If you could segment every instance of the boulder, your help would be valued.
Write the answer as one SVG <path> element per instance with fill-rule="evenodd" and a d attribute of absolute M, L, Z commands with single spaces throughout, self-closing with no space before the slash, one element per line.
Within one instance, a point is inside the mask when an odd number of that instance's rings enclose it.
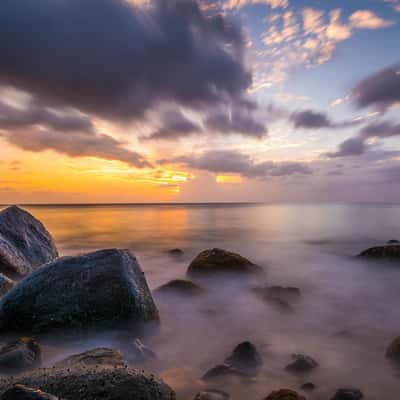
<path fill-rule="evenodd" d="M 400 241 L 395 239 L 390 239 L 392 240 L 387 241 L 387 244 L 400 244 Z"/>
<path fill-rule="evenodd" d="M 263 287 L 253 288 L 254 294 L 264 301 L 275 306 L 284 311 L 291 312 L 295 311 L 292 304 L 298 302 L 301 296 L 300 288 L 292 287 L 270 286 L 272 287 Z"/>
<path fill-rule="evenodd" d="M 110 249 L 95 252 L 75 257 L 66 257 L 60 258 L 41 267 L 22 280 L 0 300 L 0 332 L 16 331 L 31 332 L 49 332 L 57 329 L 72 330 L 128 327 L 132 329 L 142 327 L 145 322 L 159 322 L 159 316 L 143 273 L 134 255 L 127 250 Z"/>
<path fill-rule="evenodd" d="M 333 397 L 332 400 L 359 400 L 363 398 L 363 394 L 360 390 L 356 389 L 339 389 Z"/>
<path fill-rule="evenodd" d="M 310 391 L 315 390 L 316 387 L 314 383 L 310 382 L 309 382 L 302 384 L 300 388 L 304 391 Z"/>
<path fill-rule="evenodd" d="M 398 337 L 392 341 L 388 347 L 386 351 L 386 357 L 390 359 L 395 361 L 400 362 L 400 337 Z"/>
<path fill-rule="evenodd" d="M 55 244 L 50 234 L 45 228 L 41 222 L 36 219 L 29 213 L 16 206 L 11 206 L 0 212 L 0 271 L 12 276 L 23 276 L 28 274 L 35 268 L 43 264 L 56 258 L 58 254 Z"/>
<path fill-rule="evenodd" d="M 295 392 L 295 391 L 287 389 L 281 389 L 277 391 L 274 391 L 263 400 L 307 400 L 302 396 Z"/>
<path fill-rule="evenodd" d="M 220 364 L 210 369 L 202 376 L 202 380 L 206 381 L 210 381 L 228 377 L 232 376 L 237 377 L 242 377 L 247 376 L 246 374 L 230 365 L 224 364 Z"/>
<path fill-rule="evenodd" d="M 229 400 L 231 396 L 227 393 L 223 391 L 219 390 L 206 390 L 198 393 L 194 398 L 194 400 Z"/>
<path fill-rule="evenodd" d="M 246 341 L 237 345 L 230 356 L 226 359 L 225 359 L 224 363 L 231 366 L 247 375 L 252 376 L 257 375 L 258 369 L 263 363 L 262 359 L 255 346 L 251 342 Z"/>
<path fill-rule="evenodd" d="M 155 289 L 154 293 L 159 295 L 168 294 L 186 296 L 195 296 L 204 293 L 204 289 L 192 282 L 188 280 L 173 280 Z"/>
<path fill-rule="evenodd" d="M 48 393 L 43 392 L 38 389 L 34 389 L 26 387 L 26 386 L 18 384 L 8 390 L 2 395 L 1 400 L 62 400 Z"/>
<path fill-rule="evenodd" d="M 215 248 L 210 250 L 205 250 L 196 256 L 188 267 L 187 274 L 193 277 L 205 276 L 211 274 L 228 274 L 250 274 L 259 273 L 263 271 L 261 267 L 256 265 L 247 259 L 238 254 L 221 249 Z"/>
<path fill-rule="evenodd" d="M 286 370 L 292 372 L 298 373 L 307 372 L 317 367 L 318 367 L 318 363 L 312 358 L 306 355 L 300 354 L 294 354 L 293 356 L 292 354 L 293 361 L 285 367 Z"/>
<path fill-rule="evenodd" d="M 183 250 L 178 248 L 174 248 L 169 250 L 168 249 L 168 254 L 170 254 L 172 256 L 180 256 L 184 254 Z"/>
<path fill-rule="evenodd" d="M 62 367 L 69 368 L 80 365 L 88 367 L 95 366 L 110 366 L 115 367 L 122 366 L 126 366 L 124 359 L 120 352 L 111 349 L 105 348 L 97 348 L 79 354 L 73 355 L 67 358 L 56 363 L 54 366 L 58 368 Z"/>
<path fill-rule="evenodd" d="M 0 379 L 0 394 L 5 393 L 17 383 L 52 394 L 57 397 L 67 400 L 139 400 L 175 400 L 175 394 L 171 388 L 154 375 L 145 373 L 137 370 L 123 367 L 113 368 L 108 367 L 88 368 L 77 366 L 71 368 L 51 368 L 39 369 L 26 373 L 13 376 L 6 379 Z"/>
<path fill-rule="evenodd" d="M 358 257 L 369 259 L 397 260 L 400 259 L 400 244 L 387 244 L 385 245 L 372 247 L 367 249 L 360 253 Z"/>
<path fill-rule="evenodd" d="M 22 337 L 17 340 L 0 347 L 0 371 L 8 373 L 13 373 L 31 368 L 38 365 L 41 359 L 41 351 L 40 346 L 37 341 L 32 338 Z"/>
<path fill-rule="evenodd" d="M 9 278 L 4 275 L 5 274 L 0 273 L 0 297 L 7 293 L 7 292 L 15 286 L 15 282 Z"/>

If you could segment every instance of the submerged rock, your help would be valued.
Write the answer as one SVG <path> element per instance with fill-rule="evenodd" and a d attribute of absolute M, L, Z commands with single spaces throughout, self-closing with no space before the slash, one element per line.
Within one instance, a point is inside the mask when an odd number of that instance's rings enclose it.
<path fill-rule="evenodd" d="M 159 316 L 143 273 L 134 255 L 127 250 L 110 249 L 95 252 L 75 257 L 66 257 L 60 258 L 43 266 L 22 280 L 0 300 L 0 332 L 15 331 L 32 332 L 47 332 L 59 329 L 79 330 L 89 328 L 116 328 L 129 325 L 130 328 L 142 327 L 144 322 L 159 321 Z"/>
<path fill-rule="evenodd" d="M 57 250 L 53 240 L 50 234 L 45 228 L 41 222 L 36 219 L 29 213 L 16 206 L 11 206 L 0 212 L 0 270 L 8 275 L 23 276 L 31 272 L 32 269 L 52 260 L 58 256 Z"/>
<path fill-rule="evenodd" d="M 247 376 L 247 374 L 245 374 L 240 370 L 237 369 L 230 365 L 224 364 L 220 364 L 210 369 L 202 376 L 202 380 L 207 381 L 209 381 L 224 378 L 231 376 L 242 377 Z"/>
<path fill-rule="evenodd" d="M 32 338 L 22 337 L 15 341 L 5 345 L 0 348 L 0 371 L 8 373 L 13 373 L 31 368 L 32 368 L 40 363 L 41 353 L 40 345 Z"/>
<path fill-rule="evenodd" d="M 314 359 L 306 355 L 300 354 L 295 354 L 291 357 L 293 358 L 293 362 L 287 365 L 285 368 L 288 371 L 298 373 L 307 372 L 315 368 L 319 365 Z"/>
<path fill-rule="evenodd" d="M 310 391 L 315 390 L 316 387 L 314 383 L 310 382 L 309 382 L 302 384 L 300 388 L 304 391 Z"/>
<path fill-rule="evenodd" d="M 192 282 L 188 280 L 173 280 L 155 289 L 154 294 L 171 294 L 185 296 L 195 296 L 204 293 L 204 289 Z"/>
<path fill-rule="evenodd" d="M 26 386 L 18 384 L 8 390 L 2 395 L 1 400 L 62 400 L 57 397 L 47 393 L 43 392 L 38 389 L 34 389 L 26 387 Z"/>
<path fill-rule="evenodd" d="M 255 346 L 251 342 L 246 341 L 236 346 L 232 353 L 224 362 L 225 364 L 229 365 L 247 375 L 252 376 L 257 374 L 257 370 L 263 363 L 262 359 Z"/>
<path fill-rule="evenodd" d="M 386 357 L 390 359 L 395 361 L 400 362 L 400 337 L 395 338 L 388 347 L 386 351 Z"/>
<path fill-rule="evenodd" d="M 106 367 L 94 368 L 75 367 L 71 368 L 49 368 L 36 370 L 26 373 L 13 376 L 6 379 L 0 379 L 0 394 L 2 394 L 11 388 L 16 383 L 22 384 L 32 388 L 39 389 L 57 396 L 66 400 L 139 400 L 175 400 L 175 394 L 172 389 L 159 379 L 156 376 L 128 368 L 112 368 Z"/>
<path fill-rule="evenodd" d="M 221 249 L 215 248 L 213 249 L 203 251 L 195 257 L 189 266 L 187 271 L 188 275 L 194 277 L 211 274 L 220 273 L 227 273 L 244 274 L 259 273 L 263 271 L 263 269 L 242 256 L 238 254 Z"/>
<path fill-rule="evenodd" d="M 379 259 L 396 260 L 400 259 L 400 244 L 388 244 L 381 246 L 376 246 L 365 250 L 358 255 L 358 257 L 369 259 Z"/>
<path fill-rule="evenodd" d="M 219 390 L 206 390 L 198 393 L 194 398 L 194 400 L 229 400 L 231 396 L 227 393 L 223 391 Z"/>
<path fill-rule="evenodd" d="M 389 244 L 400 244 L 400 241 L 395 239 L 392 239 L 387 242 Z"/>
<path fill-rule="evenodd" d="M 124 359 L 120 352 L 111 349 L 105 348 L 97 348 L 79 354 L 73 355 L 67 358 L 56 363 L 54 366 L 58 368 L 63 367 L 68 367 L 68 368 L 81 365 L 82 366 L 90 367 L 91 366 L 111 366 L 115 367 L 122 366 L 126 366 Z"/>
<path fill-rule="evenodd" d="M 292 304 L 298 302 L 301 296 L 300 288 L 292 287 L 270 286 L 272 287 L 265 287 L 253 288 L 253 293 L 257 296 L 262 300 L 279 308 L 284 311 L 291 312 L 295 311 Z"/>
<path fill-rule="evenodd" d="M 15 286 L 15 282 L 4 275 L 5 274 L 0 273 L 0 297 L 7 293 L 7 292 Z"/>
<path fill-rule="evenodd" d="M 304 397 L 300 395 L 296 392 L 292 390 L 286 389 L 281 389 L 277 391 L 274 391 L 263 400 L 306 400 L 305 397 Z"/>
<path fill-rule="evenodd" d="M 183 255 L 184 251 L 182 249 L 178 248 L 174 248 L 169 250 L 168 249 L 168 253 L 173 256 L 179 256 Z"/>
<path fill-rule="evenodd" d="M 363 398 L 363 394 L 360 390 L 356 389 L 339 389 L 331 400 L 359 400 Z"/>

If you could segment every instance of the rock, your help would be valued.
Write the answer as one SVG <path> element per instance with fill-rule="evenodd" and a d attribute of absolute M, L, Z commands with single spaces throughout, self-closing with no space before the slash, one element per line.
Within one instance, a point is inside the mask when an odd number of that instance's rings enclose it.
<path fill-rule="evenodd" d="M 2 296 L 15 286 L 15 282 L 7 277 L 1 273 L 0 274 L 0 296 Z"/>
<path fill-rule="evenodd" d="M 360 253 L 358 257 L 369 259 L 375 259 L 398 260 L 400 257 L 400 244 L 387 244 L 387 245 L 372 247 Z"/>
<path fill-rule="evenodd" d="M 360 390 L 356 389 L 339 389 L 336 393 L 332 399 L 333 400 L 359 400 L 363 398 L 363 394 Z"/>
<path fill-rule="evenodd" d="M 34 268 L 39 266 L 58 257 L 58 253 L 53 240 L 50 234 L 45 228 L 41 222 L 36 219 L 29 213 L 16 206 L 11 206 L 0 212 L 0 270 L 8 275 L 15 276 L 24 276 L 31 272 Z"/>
<path fill-rule="evenodd" d="M 246 274 L 259 273 L 263 271 L 263 269 L 240 255 L 221 249 L 216 248 L 209 250 L 205 250 L 196 256 L 189 266 L 187 272 L 189 276 L 196 277 L 203 276 L 211 274 L 222 273 Z"/>
<path fill-rule="evenodd" d="M 0 369 L 2 372 L 13 373 L 31 368 L 39 364 L 41 357 L 41 352 L 40 345 L 34 339 L 26 337 L 22 337 L 15 341 L 5 345 L 0 348 Z"/>
<path fill-rule="evenodd" d="M 120 352 L 111 349 L 105 348 L 97 348 L 79 354 L 73 355 L 61 361 L 57 362 L 54 366 L 58 368 L 63 367 L 68 368 L 81 365 L 86 367 L 95 366 L 111 366 L 115 367 L 122 366 L 127 366 Z"/>
<path fill-rule="evenodd" d="M 400 362 L 400 337 L 395 338 L 388 347 L 386 351 L 386 357 L 390 359 L 395 361 Z"/>
<path fill-rule="evenodd" d="M 152 321 L 159 322 L 159 316 L 143 273 L 136 258 L 127 250 L 110 249 L 95 252 L 75 257 L 66 257 L 60 258 L 43 266 L 22 280 L 0 300 L 0 332 L 14 331 L 33 332 L 49 332 L 57 329 L 72 330 L 128 327 L 132 329 L 142 327 L 143 323 Z"/>
<path fill-rule="evenodd" d="M 133 362 L 139 363 L 143 363 L 148 361 L 155 360 L 158 358 L 155 352 L 141 342 L 140 339 L 135 339 L 133 342 L 132 351 L 129 355 L 129 360 Z"/>
<path fill-rule="evenodd" d="M 62 400 L 50 394 L 40 391 L 42 390 L 29 388 L 25 386 L 18 384 L 8 390 L 2 395 L 1 400 Z"/>
<path fill-rule="evenodd" d="M 229 365 L 247 375 L 252 376 L 256 375 L 258 369 L 263 363 L 262 359 L 255 346 L 251 342 L 246 341 L 236 346 L 232 353 L 224 362 L 225 364 Z"/>
<path fill-rule="evenodd" d="M 390 240 L 386 243 L 389 244 L 400 244 L 400 241 L 398 240 L 393 239 L 391 240 Z"/>
<path fill-rule="evenodd" d="M 183 250 L 178 248 L 176 248 L 168 250 L 168 253 L 173 256 L 180 256 L 184 254 Z"/>
<path fill-rule="evenodd" d="M 215 379 L 225 378 L 231 376 L 242 377 L 247 376 L 247 375 L 232 366 L 224 364 L 220 364 L 210 369 L 202 376 L 202 380 L 206 381 L 217 380 Z"/>
<path fill-rule="evenodd" d="M 272 287 L 266 287 L 254 288 L 253 291 L 259 298 L 268 303 L 274 305 L 278 307 L 283 311 L 292 312 L 294 311 L 292 304 L 296 302 L 300 299 L 301 295 L 300 289 L 293 287 L 270 286 Z"/>
<path fill-rule="evenodd" d="M 204 293 L 204 289 L 192 282 L 187 280 L 173 280 L 155 289 L 154 293 L 159 294 L 171 294 L 185 296 L 195 296 Z"/>
<path fill-rule="evenodd" d="M 277 391 L 274 391 L 268 396 L 263 400 L 306 400 L 305 398 L 294 391 L 287 389 L 281 389 Z"/>
<path fill-rule="evenodd" d="M 66 400 L 139 400 L 175 400 L 175 394 L 169 386 L 168 386 L 157 377 L 134 369 L 118 367 L 118 368 L 103 367 L 95 368 L 87 368 L 76 366 L 72 368 L 53 368 L 39 369 L 26 373 L 10 377 L 0 379 L 0 395 L 8 390 L 16 383 L 22 384 L 32 388 L 39 389 L 57 396 Z"/>
<path fill-rule="evenodd" d="M 217 390 L 205 390 L 207 391 L 202 391 L 197 394 L 194 399 L 195 400 L 230 400 L 230 395 L 227 393 L 223 391 Z"/>
<path fill-rule="evenodd" d="M 302 372 L 307 372 L 317 367 L 318 363 L 312 358 L 306 355 L 300 354 L 294 354 L 292 357 L 294 361 L 285 367 L 285 369 L 291 372 L 301 373 Z"/>
<path fill-rule="evenodd" d="M 306 382 L 308 383 L 304 383 L 301 387 L 302 390 L 305 391 L 310 391 L 315 390 L 316 386 L 311 382 Z"/>

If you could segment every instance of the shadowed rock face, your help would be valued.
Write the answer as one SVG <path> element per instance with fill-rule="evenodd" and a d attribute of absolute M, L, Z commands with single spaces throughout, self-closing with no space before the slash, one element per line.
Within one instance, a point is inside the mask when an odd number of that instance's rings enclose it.
<path fill-rule="evenodd" d="M 379 259 L 396 260 L 400 260 L 400 244 L 388 244 L 386 245 L 373 247 L 366 250 L 360 253 L 359 256 L 360 257 L 368 259 Z"/>
<path fill-rule="evenodd" d="M 22 280 L 0 300 L 0 332 L 14 331 L 29 332 L 47 332 L 59 329 L 114 328 L 127 324 L 131 328 L 140 328 L 144 322 L 159 321 L 159 316 L 143 273 L 135 257 L 127 250 L 110 249 L 99 251 L 76 257 L 66 257 L 60 258 L 43 266 Z"/>
<path fill-rule="evenodd" d="M 264 400 L 306 400 L 305 398 L 294 391 L 287 389 L 280 389 L 282 390 L 275 391 L 265 398 Z"/>
<path fill-rule="evenodd" d="M 394 340 L 391 343 L 388 347 L 386 351 L 386 356 L 387 358 L 400 363 L 400 337 L 399 337 Z"/>
<path fill-rule="evenodd" d="M 262 268 L 256 265 L 247 259 L 238 254 L 221 249 L 216 248 L 209 250 L 205 250 L 196 256 L 189 266 L 187 273 L 188 275 L 193 277 L 218 273 L 243 274 L 259 273 L 263 271 Z"/>
<path fill-rule="evenodd" d="M 0 212 L 0 271 L 10 275 L 23 276 L 31 272 L 34 268 L 54 259 L 59 255 L 53 240 L 50 234 L 45 228 L 41 222 L 36 219 L 29 213 L 16 206 L 12 206 Z"/>
<path fill-rule="evenodd" d="M 0 296 L 2 296 L 8 292 L 15 284 L 15 282 L 7 277 L 1 273 L 0 274 Z"/>
<path fill-rule="evenodd" d="M 39 369 L 29 373 L 12 376 L 8 379 L 0 379 L 0 394 L 4 393 L 17 383 L 36 389 L 40 389 L 45 392 L 66 400 L 139 400 L 175 400 L 175 393 L 169 387 L 158 378 L 153 375 L 142 373 L 137 370 L 126 368 L 111 368 L 107 367 L 91 368 L 76 367 L 74 368 L 57 368 Z"/>
<path fill-rule="evenodd" d="M 356 389 L 339 389 L 336 393 L 332 399 L 333 400 L 360 400 L 364 397 L 362 392 L 360 390 Z"/>
<path fill-rule="evenodd" d="M 1 400 L 63 400 L 47 393 L 42 392 L 41 390 L 29 388 L 25 386 L 21 385 L 16 385 L 9 390 L 1 396 Z"/>

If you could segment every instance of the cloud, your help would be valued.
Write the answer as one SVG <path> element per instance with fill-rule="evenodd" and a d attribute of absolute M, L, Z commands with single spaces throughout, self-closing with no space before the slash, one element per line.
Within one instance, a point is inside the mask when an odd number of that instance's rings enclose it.
<path fill-rule="evenodd" d="M 66 1 L 30 0 L 2 0 L 0 17 L 0 83 L 23 89 L 54 104 L 60 103 L 103 118 L 125 120 L 142 117 L 147 110 L 161 102 L 173 102 L 194 108 L 207 107 L 243 98 L 251 82 L 251 74 L 244 65 L 243 56 L 245 42 L 241 29 L 220 15 L 206 16 L 194 0 L 155 0 L 148 6 L 135 6 L 123 0 L 70 0 Z"/>
<path fill-rule="evenodd" d="M 385 111 L 390 107 L 396 104 L 400 103 L 400 65 L 393 65 L 367 77 L 358 83 L 352 90 L 352 97 L 359 108 L 362 108 L 372 106 L 381 111 Z"/>
<path fill-rule="evenodd" d="M 289 0 L 226 0 L 224 3 L 223 7 L 227 9 L 234 9 L 241 8 L 247 5 L 256 4 L 264 4 L 269 6 L 274 9 L 277 8 L 287 8 L 289 5 Z"/>
<path fill-rule="evenodd" d="M 296 128 L 320 129 L 321 128 L 329 128 L 333 129 L 344 128 L 352 126 L 359 124 L 363 121 L 363 117 L 357 120 L 336 122 L 332 121 L 325 113 L 312 110 L 303 110 L 301 111 L 297 111 L 291 114 L 289 118 Z"/>
<path fill-rule="evenodd" d="M 363 138 L 357 137 L 355 138 L 351 138 L 346 140 L 340 144 L 337 152 L 327 153 L 326 156 L 330 158 L 344 157 L 353 156 L 357 156 L 362 154 L 366 151 L 367 147 Z"/>
<path fill-rule="evenodd" d="M 378 16 L 370 10 L 358 10 L 352 14 L 349 18 L 350 25 L 354 28 L 363 29 L 377 29 L 387 27 L 393 25 L 393 21 L 386 20 Z"/>
<path fill-rule="evenodd" d="M 385 2 L 391 4 L 394 10 L 398 12 L 400 12 L 400 0 L 382 0 Z"/>
<path fill-rule="evenodd" d="M 174 163 L 181 164 L 190 168 L 206 171 L 217 174 L 223 173 L 228 174 L 237 174 L 249 178 L 255 178 L 264 179 L 268 177 L 280 177 L 294 175 L 308 175 L 312 174 L 312 170 L 307 164 L 298 162 L 274 162 L 270 161 L 262 162 L 257 162 L 247 155 L 233 150 L 216 150 L 205 152 L 199 155 L 187 156 L 183 156 L 170 160 L 160 160 L 161 163 Z"/>

